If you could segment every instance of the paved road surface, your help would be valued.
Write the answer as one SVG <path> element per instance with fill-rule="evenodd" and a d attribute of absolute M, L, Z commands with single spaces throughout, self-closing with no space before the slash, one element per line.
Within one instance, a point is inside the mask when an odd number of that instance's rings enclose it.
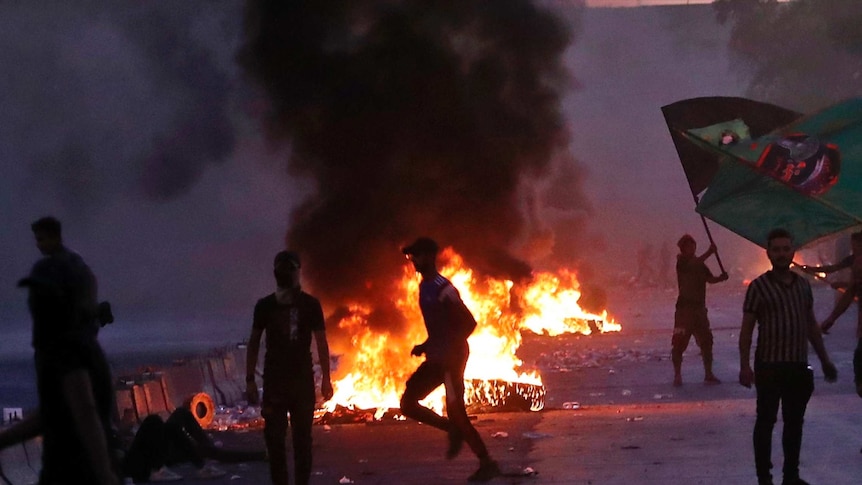
<path fill-rule="evenodd" d="M 737 287 L 710 293 L 710 314 L 716 337 L 716 374 L 726 382 L 714 386 L 704 385 L 698 348 L 690 346 L 683 366 L 684 387 L 673 388 L 669 348 L 673 293 L 643 289 L 627 295 L 615 316 L 623 326 L 622 333 L 590 336 L 528 337 L 521 349 L 525 363 L 540 366 L 548 393 L 544 412 L 483 414 L 476 417 L 476 426 L 505 470 L 515 472 L 531 467 L 538 475 L 499 477 L 491 483 L 628 485 L 633 484 L 755 484 L 751 434 L 754 418 L 754 392 L 735 384 L 738 362 L 736 342 L 742 293 Z M 455 460 L 444 461 L 445 436 L 435 429 L 412 422 L 315 426 L 315 464 L 312 484 L 463 484 L 477 464 L 467 448 Z M 825 384 L 815 357 L 811 356 L 818 378 L 806 420 L 801 473 L 813 485 L 854 485 L 862 483 L 862 400 L 854 392 L 852 379 L 855 309 L 851 309 L 827 338 L 827 346 L 840 371 L 837 384 Z M 266 463 L 223 464 L 229 475 L 215 480 L 194 480 L 192 468 L 182 465 L 175 470 L 188 476 L 182 483 L 268 484 Z M 0 460 L 14 484 L 30 483 L 34 475 L 21 448 L 4 451 Z M 263 443 L 259 432 L 213 434 L 228 447 L 260 447 Z M 832 301 L 828 289 L 817 289 L 818 317 L 827 314 Z M 776 472 L 781 468 L 780 435 L 777 431 L 774 442 Z M 562 409 L 564 402 L 577 402 L 578 409 Z M 38 459 L 30 451 L 30 464 Z"/>

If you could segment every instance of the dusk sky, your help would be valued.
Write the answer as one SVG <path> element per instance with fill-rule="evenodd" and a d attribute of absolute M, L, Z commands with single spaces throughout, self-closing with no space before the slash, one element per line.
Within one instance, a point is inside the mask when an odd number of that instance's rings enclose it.
<path fill-rule="evenodd" d="M 288 146 L 267 144 L 258 118 L 262 110 L 259 90 L 249 84 L 235 58 L 242 36 L 242 3 L 224 0 L 215 2 L 64 3 L 50 11 L 26 3 L 0 4 L 0 64 L 12 66 L 0 80 L 0 156 L 4 175 L 0 181 L 0 225 L 0 328 L 12 337 L 7 343 L 19 350 L 29 331 L 25 292 L 14 287 L 39 256 L 28 225 L 38 217 L 52 213 L 63 221 L 66 244 L 83 255 L 99 277 L 101 298 L 113 301 L 118 323 L 103 339 L 158 338 L 170 331 L 172 341 L 224 342 L 246 338 L 255 300 L 273 290 L 271 258 L 284 244 L 293 210 L 315 192 L 311 181 L 288 174 Z M 744 94 L 745 80 L 731 70 L 726 56 L 727 30 L 716 23 L 710 6 L 578 10 L 563 1 L 549 3 L 572 28 L 573 40 L 562 60 L 572 76 L 560 107 L 571 137 L 572 176 L 578 185 L 570 188 L 546 181 L 536 186 L 548 190 L 544 212 L 557 232 L 558 245 L 571 240 L 578 254 L 571 255 L 597 283 L 611 287 L 632 274 L 639 245 L 671 245 L 683 232 L 691 232 L 706 247 L 703 231 L 659 107 L 681 99 L 700 96 Z M 717 227 L 715 234 L 727 265 L 739 267 L 760 255 L 760 249 Z M 537 258 L 529 264 L 551 267 L 557 259 Z M 605 7 L 650 3 L 607 0 Z M 398 239 L 386 250 L 398 261 Z"/>

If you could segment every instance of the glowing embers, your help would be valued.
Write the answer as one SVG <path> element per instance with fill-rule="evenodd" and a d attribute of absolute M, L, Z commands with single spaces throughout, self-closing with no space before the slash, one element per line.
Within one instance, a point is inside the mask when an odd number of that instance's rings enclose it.
<path fill-rule="evenodd" d="M 511 382 L 499 379 L 486 380 L 480 379 L 465 379 L 465 405 L 469 413 L 514 412 L 539 411 L 544 409 L 545 389 L 542 384 Z M 340 404 L 330 405 L 335 399 L 328 401 L 327 407 L 316 410 L 315 424 L 344 424 L 401 421 L 406 419 L 397 407 L 366 407 L 354 405 L 345 406 Z M 438 388 L 424 403 L 442 415 L 445 410 L 443 388 Z"/>
<path fill-rule="evenodd" d="M 489 412 L 524 411 L 538 411 L 544 409 L 545 387 L 541 384 L 536 384 L 517 382 L 510 382 L 498 379 L 487 380 L 473 379 L 466 379 L 465 384 L 465 402 L 468 412 L 478 413 Z"/>

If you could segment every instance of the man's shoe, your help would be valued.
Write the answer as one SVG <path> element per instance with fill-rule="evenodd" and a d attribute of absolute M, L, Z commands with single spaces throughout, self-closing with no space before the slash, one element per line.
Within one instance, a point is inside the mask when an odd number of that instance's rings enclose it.
<path fill-rule="evenodd" d="M 782 482 L 782 485 L 810 485 L 808 482 L 798 477 L 789 479 L 785 478 Z"/>
<path fill-rule="evenodd" d="M 706 384 L 714 385 L 715 384 L 719 384 L 722 382 L 714 375 L 710 375 L 705 377 L 704 382 Z"/>
<path fill-rule="evenodd" d="M 196 477 L 203 479 L 210 479 L 219 478 L 226 475 L 226 471 L 222 470 L 211 463 L 207 463 L 207 464 L 196 472 Z"/>
<path fill-rule="evenodd" d="M 463 442 L 463 437 L 460 431 L 456 427 L 448 432 L 448 447 L 445 455 L 446 459 L 452 459 L 456 457 L 460 452 L 462 448 Z"/>
<path fill-rule="evenodd" d="M 488 460 L 480 465 L 478 470 L 468 477 L 468 482 L 487 482 L 498 476 L 503 475 L 496 461 L 492 460 Z"/>
<path fill-rule="evenodd" d="M 174 472 L 165 466 L 150 473 L 149 482 L 159 482 L 178 481 L 183 479 L 182 476 Z"/>
<path fill-rule="evenodd" d="M 673 382 L 673 386 L 675 387 L 679 387 L 682 386 L 682 379 L 680 375 L 675 375 Z"/>
<path fill-rule="evenodd" d="M 763 477 L 758 477 L 758 485 L 774 485 L 771 474 L 768 475 Z"/>

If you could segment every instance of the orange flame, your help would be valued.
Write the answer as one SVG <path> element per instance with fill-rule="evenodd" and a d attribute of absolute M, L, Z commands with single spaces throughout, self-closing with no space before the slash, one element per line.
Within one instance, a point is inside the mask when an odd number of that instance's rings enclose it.
<path fill-rule="evenodd" d="M 448 247 L 441 254 L 441 260 L 446 262 L 439 273 L 450 279 L 477 320 L 478 326 L 468 340 L 471 352 L 465 371 L 465 380 L 491 380 L 538 385 L 543 384 L 538 372 L 520 372 L 522 361 L 515 356 L 522 340 L 521 330 L 554 336 L 566 333 L 590 334 L 595 330 L 602 332 L 619 331 L 621 326 L 608 317 L 606 310 L 599 315 L 583 311 L 576 303 L 580 297 L 579 284 L 574 273 L 562 269 L 559 274 L 535 273 L 531 281 L 516 286 L 513 281 L 490 278 L 479 279 L 464 265 L 461 257 Z M 344 374 L 334 382 L 335 395 L 322 408 L 330 412 L 338 405 L 356 409 L 378 409 L 377 417 L 390 408 L 397 408 L 406 381 L 422 360 L 409 355 L 412 346 L 425 340 L 426 334 L 417 299 L 420 276 L 406 264 L 399 284 L 402 295 L 394 302 L 409 324 L 403 336 L 373 332 L 366 323 L 372 309 L 359 305 L 352 305 L 348 316 L 337 324 L 351 336 L 352 346 Z M 444 392 L 441 386 L 422 403 L 440 413 L 443 407 Z"/>

